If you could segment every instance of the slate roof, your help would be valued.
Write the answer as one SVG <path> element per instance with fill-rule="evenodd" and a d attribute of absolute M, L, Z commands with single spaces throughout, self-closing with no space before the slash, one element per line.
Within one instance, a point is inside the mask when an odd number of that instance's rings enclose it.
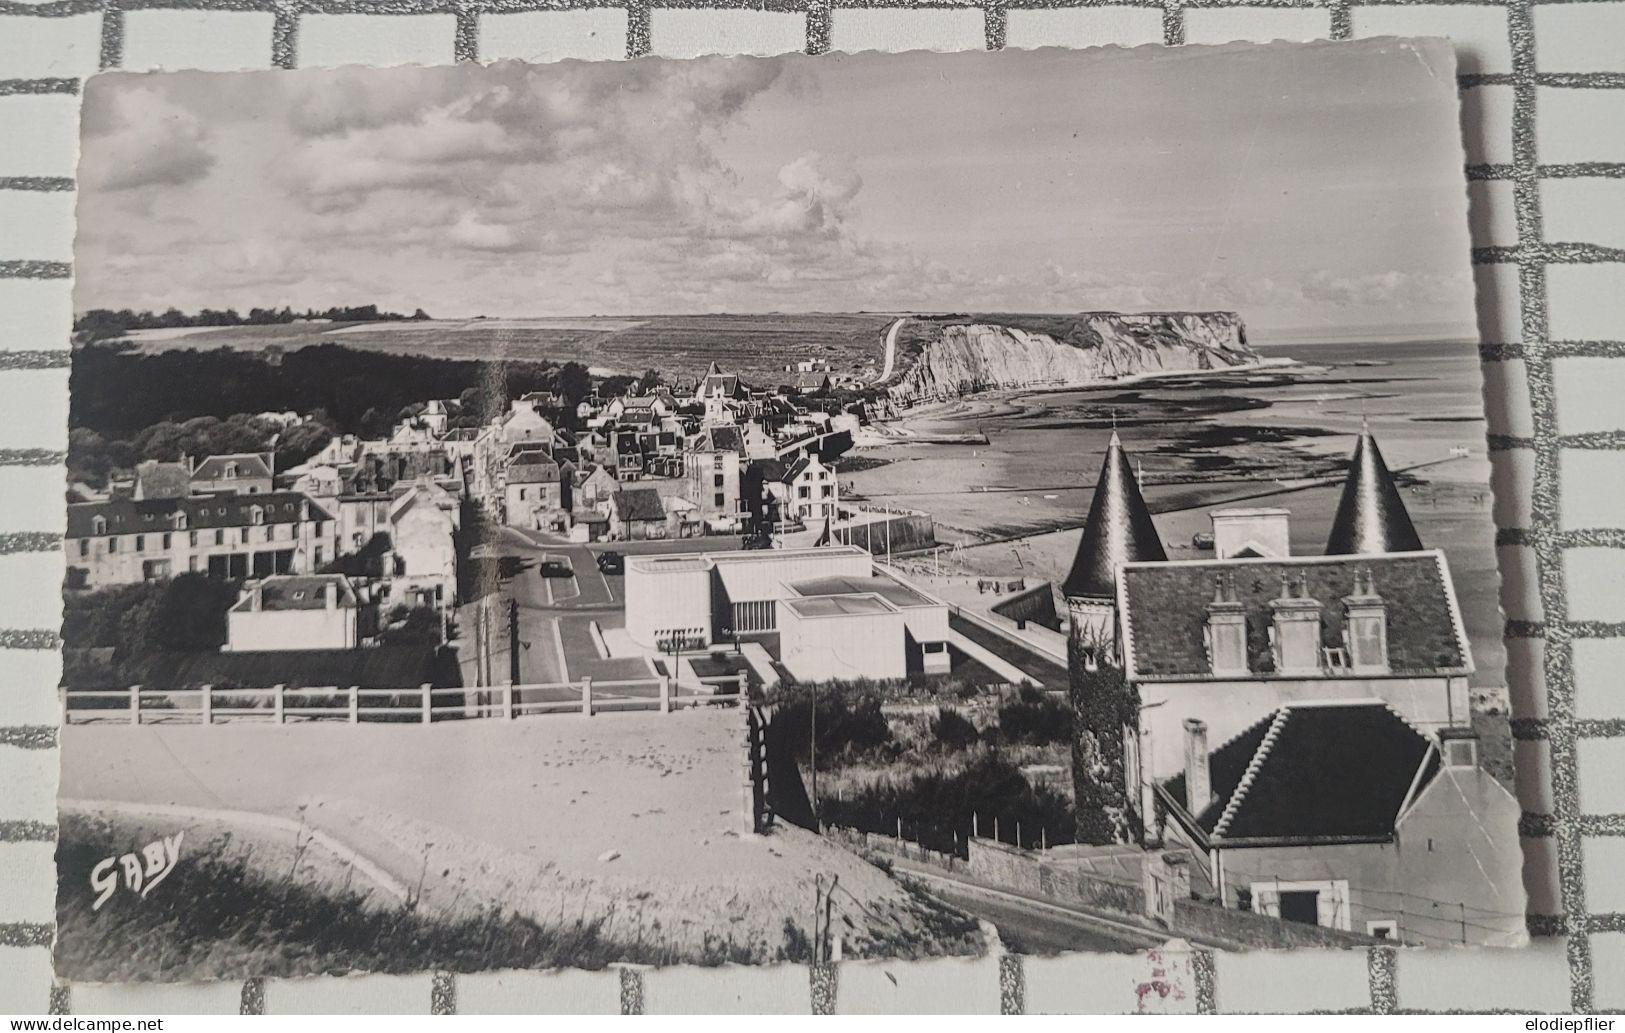
<path fill-rule="evenodd" d="M 1395 675 L 1428 675 L 1469 673 L 1472 669 L 1471 653 L 1458 623 L 1455 595 L 1443 554 L 1436 550 L 1396 555 L 1311 557 L 1288 560 L 1255 559 L 1131 564 L 1122 568 L 1121 605 L 1131 675 L 1141 678 L 1200 678 L 1212 675 L 1204 639 L 1208 604 L 1214 598 L 1216 577 L 1222 571 L 1233 579 L 1235 596 L 1245 609 L 1250 639 L 1261 639 L 1271 624 L 1270 602 L 1280 594 L 1283 575 L 1306 579 L 1309 597 L 1320 602 L 1324 645 L 1342 646 L 1342 598 L 1355 594 L 1355 571 L 1369 569 L 1375 592 L 1386 602 L 1389 669 Z M 1260 655 L 1250 659 L 1253 675 L 1270 674 Z"/>
<path fill-rule="evenodd" d="M 617 513 L 623 521 L 664 521 L 666 514 L 660 495 L 654 488 L 641 487 L 624 489 L 615 492 L 612 498 Z"/>
<path fill-rule="evenodd" d="M 225 469 L 226 463 L 236 463 L 238 468 L 234 479 L 272 478 L 272 470 L 265 455 L 254 453 L 213 455 L 201 461 L 192 471 L 192 479 L 205 481 L 226 479 Z"/>
<path fill-rule="evenodd" d="M 1423 546 L 1375 440 L 1368 428 L 1362 428 L 1353 456 L 1325 551 L 1329 555 L 1387 553 L 1420 551 Z"/>
<path fill-rule="evenodd" d="M 744 452 L 743 438 L 737 426 L 715 426 L 704 429 L 696 440 L 695 451 L 708 451 L 729 450 L 739 452 Z"/>
<path fill-rule="evenodd" d="M 1110 598 L 1115 595 L 1116 569 L 1125 562 L 1166 560 L 1166 553 L 1115 430 L 1110 439 L 1083 532 L 1070 570 L 1062 585 L 1063 594 L 1069 598 Z"/>
<path fill-rule="evenodd" d="M 1201 834 L 1218 846 L 1228 841 L 1383 840 L 1394 836 L 1396 818 L 1409 799 L 1413 783 L 1419 793 L 1439 771 L 1439 757 L 1430 740 L 1382 702 L 1360 702 L 1325 704 L 1295 704 L 1278 709 L 1210 754 L 1210 778 L 1215 800 L 1192 817 Z M 1158 786 L 1166 797 L 1188 812 L 1185 776 L 1181 773 Z M 1189 830 L 1189 823 L 1176 812 L 1173 817 Z"/>
<path fill-rule="evenodd" d="M 260 581 L 257 586 L 260 594 L 259 610 L 274 611 L 313 610 L 326 608 L 325 591 L 329 584 L 335 584 L 338 589 L 336 603 L 339 608 L 354 608 L 357 604 L 357 599 L 348 579 L 342 575 L 292 575 L 270 576 Z M 230 608 L 236 612 L 252 611 L 249 598 L 245 596 Z"/>
<path fill-rule="evenodd" d="M 249 512 L 256 506 L 262 510 L 264 524 L 292 523 L 301 520 L 301 503 L 309 503 L 309 520 L 332 520 L 332 516 L 301 492 L 280 491 L 249 495 L 216 494 L 183 498 L 134 500 L 125 498 L 67 505 L 67 538 L 93 537 L 93 518 L 103 516 L 107 522 L 106 534 L 132 534 L 175 530 L 173 519 L 177 512 L 186 514 L 188 529 L 247 526 L 253 523 Z"/>

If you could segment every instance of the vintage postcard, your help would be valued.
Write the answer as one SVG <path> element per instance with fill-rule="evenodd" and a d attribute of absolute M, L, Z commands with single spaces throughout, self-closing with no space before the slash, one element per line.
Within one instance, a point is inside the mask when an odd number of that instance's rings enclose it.
<path fill-rule="evenodd" d="M 744 963 L 1149 948 L 1173 939 L 1218 948 L 1516 945 L 1527 939 L 1453 58 L 1443 40 L 1344 43 L 96 76 L 84 92 L 66 543 L 58 973 L 79 981 L 186 980 L 349 972 Z"/>

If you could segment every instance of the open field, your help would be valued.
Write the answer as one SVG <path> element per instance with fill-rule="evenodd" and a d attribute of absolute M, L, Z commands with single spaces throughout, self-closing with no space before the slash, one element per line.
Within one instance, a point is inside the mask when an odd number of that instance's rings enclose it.
<path fill-rule="evenodd" d="M 826 359 L 836 373 L 878 373 L 885 332 L 894 317 L 884 314 L 803 314 L 701 315 L 630 317 L 519 318 L 348 323 L 322 322 L 138 332 L 129 339 L 142 351 L 227 348 L 258 351 L 272 346 L 285 351 L 319 344 L 460 359 L 580 361 L 602 371 L 637 373 L 652 367 L 666 374 L 696 374 L 716 360 L 727 370 L 761 378 L 799 359 Z"/>

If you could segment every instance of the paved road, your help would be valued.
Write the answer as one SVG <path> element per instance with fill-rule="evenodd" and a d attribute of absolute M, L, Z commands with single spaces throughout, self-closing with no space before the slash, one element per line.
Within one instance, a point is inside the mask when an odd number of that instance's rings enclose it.
<path fill-rule="evenodd" d="M 888 329 L 885 340 L 885 348 L 882 371 L 873 383 L 877 384 L 885 382 L 892 374 L 894 367 L 897 333 L 908 317 L 900 317 Z"/>
<path fill-rule="evenodd" d="M 1169 936 L 1114 920 L 1004 892 L 966 884 L 927 869 L 894 861 L 896 868 L 924 881 L 930 893 L 977 917 L 993 923 L 1008 946 L 1017 953 L 1042 954 L 1079 950 L 1127 952 L 1160 946 Z"/>

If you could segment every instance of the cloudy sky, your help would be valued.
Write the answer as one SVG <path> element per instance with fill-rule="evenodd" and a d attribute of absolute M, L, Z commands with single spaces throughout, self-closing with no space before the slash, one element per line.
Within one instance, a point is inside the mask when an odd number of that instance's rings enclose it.
<path fill-rule="evenodd" d="M 1471 282 L 1454 79 L 1447 46 L 1382 41 L 1304 46 L 837 56 L 243 73 L 98 76 L 86 87 L 75 307 L 320 307 L 371 302 L 445 317 L 822 310 L 1074 311 L 1091 309 L 1236 308 L 1254 327 L 1391 328 L 1428 324 L 1471 334 Z"/>

